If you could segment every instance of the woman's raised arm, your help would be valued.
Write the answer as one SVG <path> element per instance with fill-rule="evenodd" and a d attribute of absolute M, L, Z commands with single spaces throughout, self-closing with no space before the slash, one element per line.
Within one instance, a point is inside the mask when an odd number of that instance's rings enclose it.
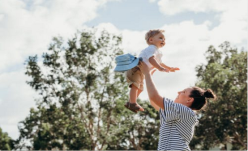
<path fill-rule="evenodd" d="M 146 85 L 149 98 L 151 102 L 152 105 L 152 101 L 157 107 L 154 107 L 157 111 L 158 107 L 164 109 L 163 98 L 158 92 L 155 86 L 151 77 L 151 75 L 149 71 L 148 67 L 145 63 L 141 61 L 139 66 L 140 68 L 140 69 L 145 76 Z"/>

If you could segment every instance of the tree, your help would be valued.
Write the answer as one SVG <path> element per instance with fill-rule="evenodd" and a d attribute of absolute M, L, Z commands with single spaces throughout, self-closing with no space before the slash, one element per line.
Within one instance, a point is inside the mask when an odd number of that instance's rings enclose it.
<path fill-rule="evenodd" d="M 157 149 L 159 134 L 159 124 L 160 126 L 159 115 L 158 113 L 148 102 L 139 100 L 138 101 L 142 107 L 144 107 L 145 111 L 138 114 L 135 117 L 131 116 L 125 116 L 125 117 L 121 122 L 122 127 L 120 130 L 118 135 L 114 137 L 115 141 L 107 146 L 106 150 L 155 150 Z M 124 109 L 125 111 L 129 112 L 131 112 L 126 109 Z"/>
<path fill-rule="evenodd" d="M 210 46 L 206 52 L 207 65 L 198 65 L 196 68 L 198 80 L 196 85 L 205 89 L 210 88 L 216 93 L 218 99 L 214 102 L 209 102 L 206 110 L 201 113 L 200 124 L 196 129 L 195 136 L 191 144 L 192 149 L 201 149 L 206 150 L 213 146 L 223 144 L 226 148 L 226 144 L 228 143 L 232 144 L 232 149 L 237 150 L 243 150 L 247 149 L 247 82 L 246 84 L 247 76 L 247 51 L 240 51 L 235 48 L 231 47 L 229 42 L 225 42 L 220 45 L 220 49 L 219 51 L 212 46 Z"/>
<path fill-rule="evenodd" d="M 14 143 L 15 141 L 10 137 L 9 137 L 7 133 L 2 131 L 1 127 L 0 130 L 0 150 L 12 150 L 14 147 Z"/>
<path fill-rule="evenodd" d="M 155 144 L 157 129 L 157 123 L 153 118 L 158 116 L 152 107 L 148 106 L 147 112 L 134 116 L 132 112 L 124 108 L 124 104 L 128 99 L 127 91 L 128 87 L 124 83 L 125 80 L 122 74 L 113 73 L 114 61 L 115 56 L 122 54 L 123 52 L 119 47 L 122 39 L 118 36 L 112 35 L 104 31 L 97 37 L 96 31 L 86 30 L 74 36 L 66 45 L 62 38 L 54 38 L 49 48 L 48 52 L 43 54 L 42 64 L 39 64 L 37 55 L 29 57 L 26 64 L 26 74 L 32 79 L 26 82 L 40 94 L 40 98 L 36 100 L 37 104 L 37 108 L 31 108 L 29 116 L 23 121 L 19 125 L 20 136 L 18 140 L 18 144 L 16 148 L 41 149 L 76 149 L 98 150 L 109 149 L 144 149 L 149 148 L 149 144 Z M 27 140 L 31 141 L 31 145 L 26 144 Z M 151 138 L 155 140 L 148 142 Z"/>

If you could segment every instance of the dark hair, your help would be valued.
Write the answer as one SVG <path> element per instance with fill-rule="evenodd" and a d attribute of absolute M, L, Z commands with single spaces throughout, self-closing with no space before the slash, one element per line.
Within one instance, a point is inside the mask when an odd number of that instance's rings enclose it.
<path fill-rule="evenodd" d="M 216 95 L 214 93 L 211 89 L 204 90 L 198 87 L 192 87 L 194 89 L 191 92 L 189 96 L 193 98 L 194 98 L 194 100 L 190 108 L 194 110 L 201 110 L 206 104 L 207 106 L 207 99 L 210 99 L 211 98 L 215 100 L 216 99 Z"/>

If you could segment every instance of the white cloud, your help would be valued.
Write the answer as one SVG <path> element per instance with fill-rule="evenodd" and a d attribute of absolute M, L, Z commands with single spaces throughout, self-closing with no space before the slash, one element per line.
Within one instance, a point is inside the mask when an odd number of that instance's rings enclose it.
<path fill-rule="evenodd" d="M 158 3 L 161 12 L 168 15 L 173 15 L 184 12 L 188 11 L 199 12 L 205 12 L 205 11 L 210 9 L 214 9 L 211 5 L 212 1 L 211 0 L 207 1 L 201 0 L 194 1 L 196 0 L 184 0 L 186 1 L 178 0 L 160 0 Z"/>
<path fill-rule="evenodd" d="M 199 1 L 191 0 L 160 0 L 158 3 L 161 12 L 166 15 L 173 15 L 185 12 L 197 12 L 195 13 L 201 12 L 205 13 L 212 12 L 216 12 L 217 14 L 216 16 L 219 20 L 219 25 L 208 31 L 208 38 L 212 45 L 217 45 L 224 41 L 228 41 L 240 48 L 243 47 L 247 49 L 246 41 L 247 41 L 247 0 L 237 0 L 239 1 L 233 0 L 197 0 Z M 187 30 L 187 27 L 182 27 L 180 28 Z M 195 32 L 192 29 L 191 32 Z M 201 32 L 204 33 L 206 32 Z"/>
<path fill-rule="evenodd" d="M 141 31 L 143 32 L 138 31 L 124 30 L 119 30 L 114 24 L 110 23 L 101 23 L 95 27 L 100 31 L 104 29 L 108 31 L 109 33 L 121 36 L 122 38 L 122 45 L 124 53 L 130 53 L 134 55 L 138 55 L 139 52 L 146 46 L 147 46 L 146 42 L 145 42 L 144 38 L 146 31 Z"/>
<path fill-rule="evenodd" d="M 158 0 L 149 0 L 150 3 L 153 3 L 157 1 Z"/>
<path fill-rule="evenodd" d="M 1 87 L 0 85 L 1 93 L 0 98 L 1 102 L 0 111 L 0 127 L 2 127 L 3 131 L 7 131 L 15 140 L 18 136 L 17 123 L 24 119 L 28 115 L 30 106 L 34 106 L 34 100 L 38 95 L 24 82 L 28 79 L 24 74 L 24 63 L 28 56 L 36 54 L 40 55 L 47 50 L 53 36 L 63 36 L 65 39 L 70 38 L 74 35 L 76 31 L 82 29 L 84 23 L 95 18 L 97 15 L 97 9 L 105 5 L 109 0 L 54 0 L 50 1 L 44 0 L 38 0 L 34 1 L 28 0 L 0 0 L 0 50 L 1 53 L 0 58 L 0 79 Z"/>
<path fill-rule="evenodd" d="M 17 125 L 20 121 L 25 119 L 25 118 L 29 113 L 29 109 L 30 107 L 34 107 L 35 103 L 34 100 L 38 95 L 32 90 L 30 86 L 27 85 L 25 81 L 29 79 L 24 74 L 24 68 L 21 68 L 23 69 L 17 71 L 6 73 L 4 73 L 0 74 L 0 84 L 1 82 L 0 91 L 1 100 L 0 111 L 0 126 L 3 130 L 4 131 L 9 133 L 9 135 L 15 139 L 18 137 L 18 130 Z"/>
<path fill-rule="evenodd" d="M 237 0 L 239 1 L 233 0 L 206 0 L 196 0 L 198 1 L 192 0 L 183 0 L 185 1 L 179 0 L 159 0 L 158 4 L 162 13 L 169 15 L 174 15 L 179 13 L 188 12 L 186 11 L 195 12 L 212 12 L 210 11 L 219 12 L 227 12 L 231 11 L 236 10 L 235 12 L 240 14 L 244 11 L 246 11 L 247 3 L 247 1 L 245 0 Z M 246 13 L 242 15 L 241 16 L 247 15 L 246 14 Z"/>
<path fill-rule="evenodd" d="M 42 0 L 31 2 L 33 1 L 26 1 L 28 2 L 17 0 L 5 0 L 1 1 L 0 10 L 0 46 L 1 54 L 0 58 L 1 62 L 0 67 L 0 71 L 8 68 L 8 66 L 24 62 L 24 58 L 32 54 L 40 54 L 46 50 L 50 42 L 52 37 L 59 35 L 63 37 L 70 37 L 75 33 L 77 29 L 81 29 L 82 25 L 86 22 L 93 19 L 97 16 L 96 12 L 98 8 L 106 2 L 106 0 L 102 1 L 92 0 L 75 0 L 71 1 L 63 0 L 56 0 L 50 1 Z"/>
<path fill-rule="evenodd" d="M 4 15 L 2 14 L 0 14 L 0 22 L 4 17 Z"/>
<path fill-rule="evenodd" d="M 123 42 L 124 52 L 133 54 L 134 55 L 138 55 L 140 51 L 146 47 L 147 45 L 145 39 L 145 33 L 148 31 L 137 31 L 123 30 L 122 33 L 123 38 Z"/>
<path fill-rule="evenodd" d="M 112 34 L 119 35 L 122 33 L 117 29 L 116 25 L 115 27 L 112 23 L 100 23 L 100 24 L 95 27 L 99 30 L 97 31 L 100 31 L 105 30 L 110 33 Z"/>

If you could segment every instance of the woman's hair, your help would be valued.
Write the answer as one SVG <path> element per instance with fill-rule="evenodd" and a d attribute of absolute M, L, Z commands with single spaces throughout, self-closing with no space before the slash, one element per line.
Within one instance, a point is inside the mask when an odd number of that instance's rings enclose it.
<path fill-rule="evenodd" d="M 148 45 L 149 43 L 149 38 L 150 38 L 160 33 L 163 33 L 164 31 L 165 30 L 155 29 L 154 30 L 150 30 L 146 33 L 145 38 L 145 39 L 147 43 Z"/>
<path fill-rule="evenodd" d="M 192 87 L 194 89 L 191 92 L 191 94 L 189 96 L 193 98 L 194 98 L 194 100 L 191 106 L 191 109 L 196 110 L 201 110 L 206 104 L 207 106 L 207 99 L 210 99 L 211 98 L 215 100 L 216 99 L 216 95 L 214 93 L 211 89 L 204 90 L 198 87 Z"/>

